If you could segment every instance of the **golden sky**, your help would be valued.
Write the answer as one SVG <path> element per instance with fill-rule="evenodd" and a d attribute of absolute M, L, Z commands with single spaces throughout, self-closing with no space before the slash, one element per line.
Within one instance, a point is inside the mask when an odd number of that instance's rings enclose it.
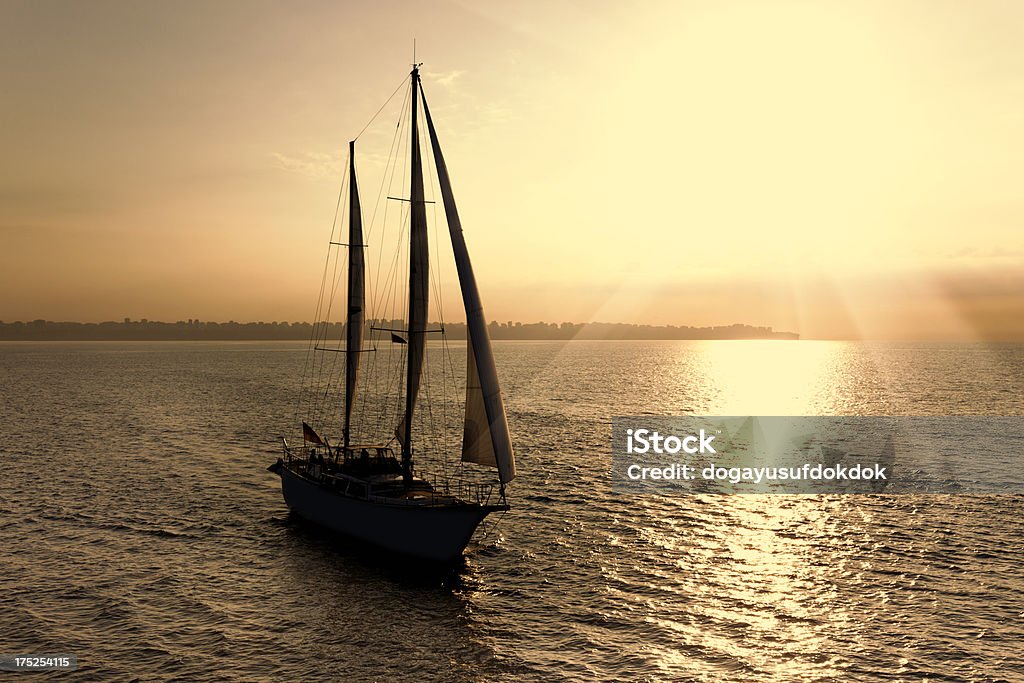
<path fill-rule="evenodd" d="M 476 2 L 454 3 L 0 1 L 0 319 L 312 320 L 347 144 L 406 75 L 415 37 L 425 88 L 441 137 L 489 318 L 500 320 L 595 321 L 704 325 L 745 322 L 827 338 L 1024 339 L 1024 4 L 1013 2 Z M 391 133 L 361 137 L 363 197 L 377 191 L 375 146 Z"/>

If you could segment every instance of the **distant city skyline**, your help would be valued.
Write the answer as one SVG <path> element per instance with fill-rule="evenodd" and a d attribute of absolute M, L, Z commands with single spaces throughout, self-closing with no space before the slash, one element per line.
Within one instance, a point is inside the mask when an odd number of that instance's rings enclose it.
<path fill-rule="evenodd" d="M 960 340 L 1024 339 L 1024 134 L 1024 53 L 1018 45 L 1024 5 L 847 2 L 587 3 L 278 3 L 0 1 L 0 86 L 5 94 L 0 139 L 5 156 L 0 177 L 0 320 L 311 320 L 347 145 L 406 75 L 415 37 L 426 92 L 436 115 L 488 319 L 715 326 L 736 322 L 793 331 L 805 338 Z M 357 162 L 369 219 L 395 119 L 359 139 Z M 461 309 L 457 298 L 441 299 L 448 319 Z"/>
<path fill-rule="evenodd" d="M 6 322 L 0 320 L 0 341 L 37 340 L 263 340 L 307 340 L 314 335 L 314 326 L 308 322 L 221 322 L 193 320 L 171 322 L 126 319 L 119 322 L 87 323 L 46 321 L 42 320 Z M 501 322 L 493 321 L 487 326 L 492 339 L 557 340 L 587 339 L 598 340 L 658 340 L 767 339 L 794 340 L 798 335 L 785 331 L 777 331 L 770 328 L 739 324 L 711 327 L 632 325 L 617 323 L 591 323 Z M 316 325 L 316 338 L 340 340 L 344 330 L 344 323 L 321 322 Z M 447 339 L 462 340 L 467 338 L 466 325 L 460 322 L 444 322 Z M 372 334 L 373 323 L 382 324 L 391 331 L 397 328 L 392 320 L 372 321 L 367 321 L 367 337 L 387 344 L 388 334 Z"/>

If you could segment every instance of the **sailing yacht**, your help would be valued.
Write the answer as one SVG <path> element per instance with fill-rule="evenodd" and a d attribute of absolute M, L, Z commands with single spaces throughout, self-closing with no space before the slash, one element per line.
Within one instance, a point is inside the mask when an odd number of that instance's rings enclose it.
<path fill-rule="evenodd" d="M 418 64 L 413 66 L 408 83 L 408 146 L 408 197 L 388 197 L 400 202 L 404 239 L 399 254 L 408 251 L 404 326 L 397 327 L 381 318 L 367 319 L 366 249 L 355 161 L 355 140 L 349 144 L 347 241 L 330 243 L 347 251 L 343 345 L 332 349 L 318 336 L 311 343 L 310 353 L 343 358 L 336 402 L 330 391 L 314 390 L 318 400 L 340 407 L 339 424 L 311 415 L 301 417 L 302 445 L 292 445 L 283 437 L 284 455 L 268 469 L 280 476 L 284 500 L 293 513 L 320 526 L 389 551 L 421 559 L 449 563 L 460 558 L 478 526 L 490 513 L 508 511 L 505 487 L 516 475 L 514 454 L 485 317 L 443 154 L 422 88 Z M 430 472 L 427 463 L 444 462 L 449 453 L 429 453 L 426 436 L 416 432 L 437 393 L 422 392 L 428 334 L 445 331 L 427 329 L 431 280 L 427 212 L 420 135 L 421 105 L 466 316 L 465 403 L 462 411 L 461 448 L 459 467 Z M 377 370 L 372 381 L 363 376 L 367 358 L 382 355 L 399 360 L 379 364 L 398 373 L 398 382 L 382 381 Z M 395 387 L 398 400 L 371 396 L 372 389 Z M 456 477 L 467 469 L 467 462 L 476 479 Z M 327 433 L 340 428 L 340 441 Z M 386 408 L 396 405 L 391 423 Z M 481 480 L 480 471 L 492 472 Z"/>

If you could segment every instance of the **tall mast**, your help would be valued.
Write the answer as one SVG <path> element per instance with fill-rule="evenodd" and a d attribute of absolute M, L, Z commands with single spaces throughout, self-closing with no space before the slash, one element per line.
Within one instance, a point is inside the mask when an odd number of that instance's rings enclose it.
<path fill-rule="evenodd" d="M 419 65 L 414 63 L 411 75 L 411 154 L 409 288 L 408 336 L 405 418 L 399 435 L 402 448 L 402 460 L 403 478 L 407 484 L 412 482 L 412 421 L 423 366 L 428 308 L 429 267 L 428 242 L 421 159 L 418 129 Z"/>
<path fill-rule="evenodd" d="M 354 160 L 354 140 L 349 144 L 350 168 L 350 177 L 348 257 L 348 277 L 346 331 L 346 364 L 345 407 L 343 435 L 345 449 L 350 446 L 350 430 L 352 409 L 355 400 L 364 326 L 365 272 L 361 213 Z"/>

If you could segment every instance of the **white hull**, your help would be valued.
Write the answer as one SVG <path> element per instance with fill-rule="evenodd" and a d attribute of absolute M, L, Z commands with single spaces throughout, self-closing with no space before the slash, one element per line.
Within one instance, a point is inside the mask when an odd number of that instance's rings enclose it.
<path fill-rule="evenodd" d="M 431 561 L 449 563 L 459 558 L 480 522 L 492 511 L 503 508 L 465 503 L 445 505 L 424 505 L 378 502 L 355 498 L 328 490 L 282 466 L 276 470 L 281 477 L 283 496 L 289 508 L 302 518 L 336 532 L 393 552 Z"/>

